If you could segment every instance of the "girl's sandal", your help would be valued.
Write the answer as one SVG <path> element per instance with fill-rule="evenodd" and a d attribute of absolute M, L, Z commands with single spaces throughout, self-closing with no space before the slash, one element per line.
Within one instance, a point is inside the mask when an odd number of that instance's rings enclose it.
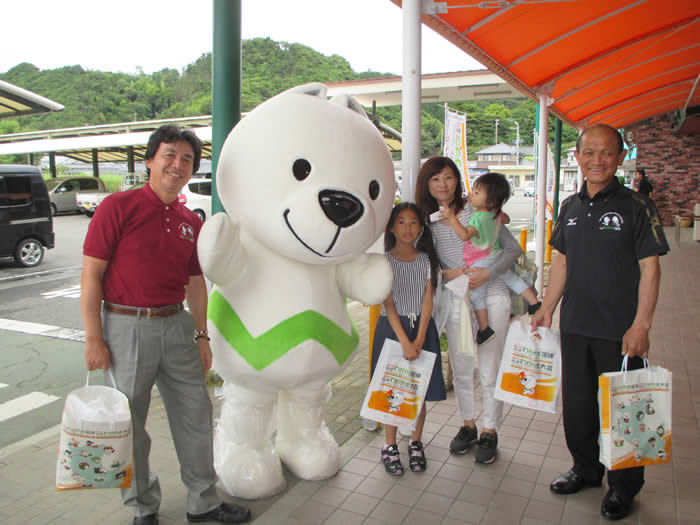
<path fill-rule="evenodd" d="M 402 464 L 401 464 L 399 452 L 397 447 L 395 444 L 381 450 L 381 461 L 384 465 L 387 472 L 394 476 L 399 476 L 403 474 L 404 468 Z"/>
<path fill-rule="evenodd" d="M 408 447 L 409 457 L 409 467 L 412 472 L 420 472 L 425 471 L 426 467 L 426 459 L 424 454 L 424 450 L 422 442 L 418 441 L 412 441 Z"/>

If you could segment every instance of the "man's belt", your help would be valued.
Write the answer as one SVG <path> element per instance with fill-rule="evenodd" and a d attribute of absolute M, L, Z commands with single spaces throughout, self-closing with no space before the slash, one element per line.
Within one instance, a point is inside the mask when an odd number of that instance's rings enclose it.
<path fill-rule="evenodd" d="M 146 308 L 117 305 L 108 302 L 104 302 L 103 307 L 105 311 L 118 314 L 135 316 L 135 317 L 148 319 L 153 318 L 168 317 L 176 314 L 182 311 L 184 308 L 183 304 L 181 303 L 154 308 Z"/>

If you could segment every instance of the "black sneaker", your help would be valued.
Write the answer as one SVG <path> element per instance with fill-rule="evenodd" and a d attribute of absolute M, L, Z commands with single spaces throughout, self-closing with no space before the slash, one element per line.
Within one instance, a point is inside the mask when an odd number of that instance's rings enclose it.
<path fill-rule="evenodd" d="M 426 470 L 427 462 L 424 453 L 424 449 L 423 445 L 421 441 L 412 441 L 408 447 L 409 457 L 409 467 L 412 472 L 421 472 Z"/>
<path fill-rule="evenodd" d="M 492 434 L 487 432 L 482 432 L 478 441 L 474 457 L 474 462 L 478 463 L 489 464 L 495 461 L 496 457 L 496 451 L 498 442 L 497 433 Z"/>
<path fill-rule="evenodd" d="M 404 468 L 400 460 L 400 455 L 396 445 L 390 445 L 390 446 L 382 449 L 381 456 L 381 461 L 384 465 L 387 472 L 394 476 L 401 476 L 404 472 Z"/>
<path fill-rule="evenodd" d="M 450 452 L 454 454 L 463 454 L 470 450 L 473 445 L 478 441 L 478 433 L 476 427 L 470 428 L 463 425 L 459 430 L 457 435 L 453 439 L 450 444 Z"/>
<path fill-rule="evenodd" d="M 538 301 L 536 304 L 530 305 L 527 306 L 528 315 L 533 315 L 539 310 L 542 305 L 542 301 Z"/>
<path fill-rule="evenodd" d="M 495 333 L 491 327 L 487 326 L 484 330 L 478 330 L 476 340 L 478 345 L 480 345 L 489 341 L 495 336 Z"/>

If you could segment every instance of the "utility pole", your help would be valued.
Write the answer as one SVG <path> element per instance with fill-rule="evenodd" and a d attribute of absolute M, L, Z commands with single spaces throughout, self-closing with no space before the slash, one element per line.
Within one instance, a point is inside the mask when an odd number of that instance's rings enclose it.
<path fill-rule="evenodd" d="M 498 144 L 498 131 L 499 119 L 495 119 L 495 136 L 494 140 L 495 140 L 494 144 Z"/>
<path fill-rule="evenodd" d="M 517 121 L 511 120 L 515 124 L 516 128 L 510 128 L 512 129 L 516 129 L 516 166 L 519 165 L 520 140 L 519 129 L 519 124 Z"/>

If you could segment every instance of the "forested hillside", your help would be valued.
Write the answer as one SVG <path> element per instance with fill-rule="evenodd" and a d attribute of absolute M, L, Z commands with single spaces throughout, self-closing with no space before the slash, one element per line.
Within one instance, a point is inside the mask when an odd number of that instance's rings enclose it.
<path fill-rule="evenodd" d="M 23 63 L 0 75 L 1 79 L 63 104 L 66 110 L 57 113 L 0 120 L 0 134 L 141 120 L 211 114 L 211 54 L 207 53 L 182 70 L 166 69 L 150 74 L 130 74 L 85 70 L 78 65 L 49 70 L 40 70 L 31 64 Z M 302 44 L 279 42 L 269 39 L 257 38 L 243 41 L 242 110 L 247 112 L 270 97 L 292 86 L 314 81 L 329 82 L 383 76 L 387 73 L 370 72 L 355 73 L 346 59 L 338 55 L 326 56 Z M 471 156 L 480 148 L 494 143 L 494 119 L 500 119 L 498 142 L 515 143 L 515 128 L 507 119 L 518 120 L 522 144 L 532 144 L 535 118 L 535 103 L 527 98 L 495 101 L 453 102 L 449 106 L 468 114 L 468 143 Z M 443 104 L 423 104 L 422 139 L 424 155 L 437 153 L 441 145 L 444 115 Z M 381 120 L 397 130 L 401 129 L 401 106 L 377 108 Z M 577 132 L 565 125 L 563 141 L 568 144 L 574 141 Z M 553 132 L 553 118 L 549 130 Z"/>

